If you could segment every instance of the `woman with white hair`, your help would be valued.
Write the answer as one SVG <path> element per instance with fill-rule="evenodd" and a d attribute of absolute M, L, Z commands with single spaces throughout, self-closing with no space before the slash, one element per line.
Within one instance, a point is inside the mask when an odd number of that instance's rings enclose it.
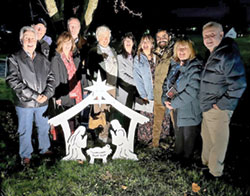
<path fill-rule="evenodd" d="M 86 63 L 85 67 L 87 72 L 87 78 L 89 82 L 91 85 L 93 80 L 96 81 L 98 72 L 99 71 L 101 75 L 101 79 L 106 81 L 107 85 L 113 86 L 115 88 L 109 91 L 109 92 L 114 98 L 116 94 L 116 89 L 118 73 L 118 66 L 117 55 L 115 50 L 109 46 L 110 42 L 111 35 L 111 31 L 108 27 L 103 25 L 104 26 L 100 26 L 96 29 L 96 33 L 97 45 L 91 49 L 90 49 Z M 99 135 L 99 139 L 105 142 L 107 142 L 108 134 L 109 123 L 108 123 L 107 124 L 104 128 L 102 133 Z M 100 108 L 97 106 L 94 107 L 94 114 L 95 114 L 109 110 L 108 106 L 104 105 Z M 107 123 L 113 118 L 109 115 L 113 112 L 108 113 L 106 112 L 106 117 Z"/>
<path fill-rule="evenodd" d="M 116 85 L 118 72 L 118 68 L 117 55 L 115 50 L 109 46 L 110 42 L 111 34 L 111 30 L 106 26 L 101 26 L 96 29 L 96 32 L 97 46 L 93 47 L 89 52 L 89 54 L 86 63 L 86 68 L 88 72 L 88 78 L 90 82 L 97 79 L 97 75 L 98 71 L 100 71 L 102 79 L 102 80 L 106 80 L 107 84 L 108 84 L 115 87 Z"/>

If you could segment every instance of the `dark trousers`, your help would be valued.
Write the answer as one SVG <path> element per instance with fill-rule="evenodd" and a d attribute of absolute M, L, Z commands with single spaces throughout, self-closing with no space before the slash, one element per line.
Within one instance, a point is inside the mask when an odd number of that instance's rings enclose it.
<path fill-rule="evenodd" d="M 179 155 L 183 155 L 184 158 L 190 158 L 194 150 L 194 147 L 196 143 L 197 137 L 199 134 L 200 130 L 200 126 L 196 125 L 198 126 L 193 126 L 177 127 L 177 129 L 175 131 L 175 153 Z"/>
<path fill-rule="evenodd" d="M 200 125 L 190 126 L 177 127 L 177 112 L 178 111 L 174 110 L 171 117 L 174 129 L 175 137 L 175 151 L 174 149 L 175 154 L 182 156 L 185 158 L 191 158 L 192 155 L 194 151 L 194 148 L 197 142 L 198 138 L 200 134 Z"/>

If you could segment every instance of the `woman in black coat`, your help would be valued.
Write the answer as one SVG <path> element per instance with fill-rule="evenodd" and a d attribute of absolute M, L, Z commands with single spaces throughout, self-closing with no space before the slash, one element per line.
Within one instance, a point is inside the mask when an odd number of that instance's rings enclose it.
<path fill-rule="evenodd" d="M 56 106 L 60 106 L 67 109 L 73 106 L 81 101 L 82 99 L 81 75 L 80 56 L 73 54 L 75 46 L 74 40 L 69 32 L 64 32 L 58 37 L 57 44 L 56 53 L 52 60 L 52 69 L 55 75 L 56 82 L 56 86 L 54 98 L 55 98 Z M 70 122 L 70 128 L 73 133 L 76 127 L 75 121 L 73 118 Z"/>

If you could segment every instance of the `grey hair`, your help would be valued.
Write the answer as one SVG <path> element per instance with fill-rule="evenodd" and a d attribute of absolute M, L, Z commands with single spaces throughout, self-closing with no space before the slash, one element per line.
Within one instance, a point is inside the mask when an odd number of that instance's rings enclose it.
<path fill-rule="evenodd" d="M 207 23 L 203 26 L 202 30 L 204 31 L 206 28 L 214 27 L 216 28 L 221 32 L 223 32 L 223 28 L 221 24 L 213 21 L 211 21 Z"/>
<path fill-rule="evenodd" d="M 19 39 L 21 44 L 22 44 L 23 37 L 25 32 L 30 31 L 34 33 L 35 35 L 36 41 L 37 39 L 37 35 L 36 31 L 33 27 L 29 26 L 25 26 L 21 28 L 19 35 Z"/>
<path fill-rule="evenodd" d="M 96 30 L 96 38 L 98 42 L 98 38 L 100 35 L 101 34 L 104 32 L 109 32 L 111 38 L 111 31 L 107 26 L 103 25 L 101 26 L 99 26 Z"/>
<path fill-rule="evenodd" d="M 77 20 L 79 23 L 80 28 L 81 26 L 81 24 L 79 19 L 75 17 L 72 17 L 68 19 L 67 22 L 67 27 L 69 30 L 69 24 L 71 20 Z"/>

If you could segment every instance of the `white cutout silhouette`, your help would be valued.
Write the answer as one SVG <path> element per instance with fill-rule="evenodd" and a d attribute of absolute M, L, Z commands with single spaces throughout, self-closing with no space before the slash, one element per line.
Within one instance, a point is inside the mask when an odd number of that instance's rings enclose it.
<path fill-rule="evenodd" d="M 97 159 L 102 159 L 102 160 L 104 164 L 107 163 L 107 159 L 108 155 L 112 153 L 112 148 L 111 150 L 110 145 L 106 144 L 108 145 L 105 145 L 105 146 L 101 148 L 102 147 L 97 147 L 88 149 L 86 152 L 90 157 L 90 164 L 94 164 L 94 160 Z"/>
<path fill-rule="evenodd" d="M 135 131 L 137 123 L 144 124 L 150 120 L 146 117 L 129 108 L 122 104 L 109 94 L 107 91 L 114 88 L 106 85 L 105 84 L 106 81 L 102 81 L 99 71 L 97 81 L 93 81 L 93 86 L 87 87 L 86 90 L 92 91 L 86 98 L 76 105 L 67 110 L 60 114 L 52 118 L 48 121 L 50 125 L 56 126 L 61 125 L 64 133 L 66 152 L 67 156 L 69 153 L 69 140 L 71 133 L 68 121 L 70 119 L 79 113 L 85 108 L 90 105 L 95 104 L 109 104 L 117 110 L 126 116 L 131 119 L 127 137 L 123 137 L 115 136 L 116 140 L 115 143 L 126 143 L 126 150 L 132 153 L 134 152 L 134 141 Z M 125 142 L 121 141 L 116 141 L 121 139 L 121 140 L 125 139 Z M 119 148 L 116 149 L 120 150 Z"/>
<path fill-rule="evenodd" d="M 85 161 L 86 159 L 86 158 L 80 149 L 88 147 L 87 146 L 87 135 L 85 135 L 86 129 L 84 126 L 79 126 L 73 134 L 69 137 L 68 142 L 68 154 L 62 159 L 65 160 L 80 160 Z"/>
<path fill-rule="evenodd" d="M 115 119 L 116 120 L 112 120 L 111 123 L 112 126 L 115 131 L 111 130 L 112 141 L 112 145 L 113 144 L 117 146 L 117 148 L 112 158 L 113 159 L 125 159 L 138 160 L 137 155 L 132 152 L 129 147 L 129 143 L 125 129 L 120 125 L 119 121 Z"/>

